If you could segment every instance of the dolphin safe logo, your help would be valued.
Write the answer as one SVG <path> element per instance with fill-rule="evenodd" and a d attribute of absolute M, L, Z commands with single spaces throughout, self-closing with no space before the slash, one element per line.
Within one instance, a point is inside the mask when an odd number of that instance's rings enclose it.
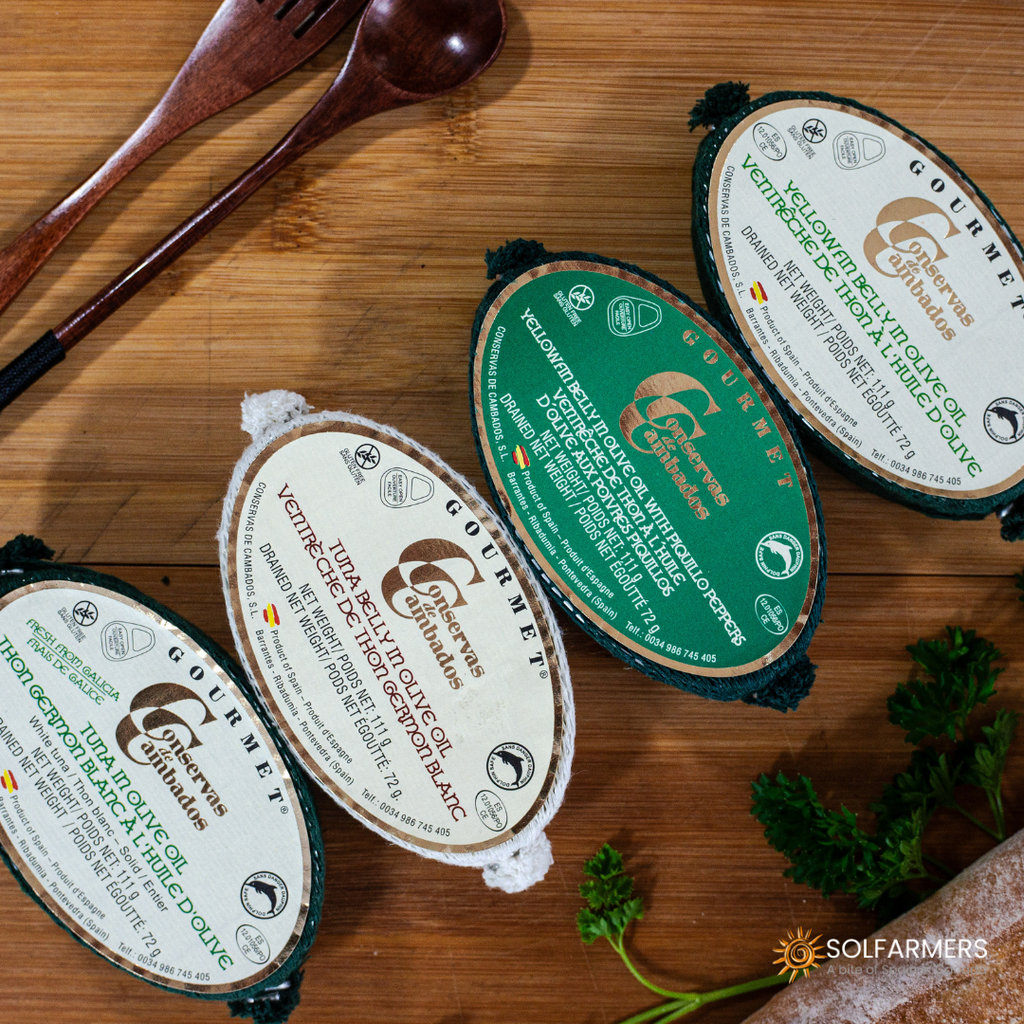
<path fill-rule="evenodd" d="M 1024 436 L 1024 404 L 1015 398 L 1004 397 L 991 402 L 984 413 L 983 422 L 988 435 L 999 444 L 1014 444 Z"/>
<path fill-rule="evenodd" d="M 283 878 L 272 871 L 260 871 L 252 874 L 246 879 L 241 888 L 240 897 L 244 909 L 253 917 L 264 920 L 279 916 L 288 904 L 288 888 Z"/>
<path fill-rule="evenodd" d="M 802 565 L 804 557 L 803 549 L 798 539 L 788 531 L 772 531 L 764 536 L 757 544 L 755 554 L 757 565 L 763 574 L 774 579 L 788 579 L 797 573 Z"/>
<path fill-rule="evenodd" d="M 492 782 L 502 790 L 518 790 L 529 784 L 533 777 L 535 769 L 533 754 L 524 745 L 514 742 L 505 742 L 494 748 L 489 755 L 487 761 L 487 771 Z"/>

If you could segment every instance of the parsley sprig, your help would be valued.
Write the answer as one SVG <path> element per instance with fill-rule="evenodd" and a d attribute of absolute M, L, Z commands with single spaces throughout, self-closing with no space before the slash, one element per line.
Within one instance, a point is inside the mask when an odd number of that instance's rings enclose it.
<path fill-rule="evenodd" d="M 584 863 L 584 873 L 589 879 L 579 886 L 581 896 L 587 901 L 587 906 L 578 910 L 577 925 L 582 940 L 589 945 L 600 938 L 605 938 L 622 959 L 628 969 L 641 984 L 667 1001 L 629 1018 L 621 1024 L 666 1024 L 711 1002 L 782 983 L 788 980 L 783 976 L 775 975 L 706 993 L 687 993 L 671 991 L 651 983 L 640 973 L 630 959 L 624 947 L 624 934 L 629 923 L 643 918 L 643 898 L 634 894 L 634 879 L 625 873 L 622 856 L 606 842 L 594 857 Z"/>
<path fill-rule="evenodd" d="M 790 781 L 781 771 L 774 780 L 763 774 L 753 785 L 753 814 L 764 827 L 769 842 L 792 862 L 784 874 L 821 891 L 825 898 L 836 892 L 856 894 L 861 907 L 877 909 L 881 921 L 888 920 L 916 904 L 956 873 L 923 850 L 923 832 L 938 809 L 955 810 L 999 843 L 1007 838 L 1001 781 L 1019 714 L 1000 708 L 991 724 L 972 731 L 969 717 L 995 694 L 995 682 L 1002 669 L 991 664 L 1002 655 L 989 641 L 962 627 L 947 627 L 944 639 L 922 640 L 906 648 L 919 669 L 918 677 L 897 686 L 887 701 L 890 721 L 904 730 L 907 743 L 934 741 L 913 751 L 908 768 L 884 787 L 880 800 L 870 805 L 877 818 L 874 835 L 861 828 L 855 815 L 843 806 L 838 812 L 822 806 L 810 779 L 802 775 Z M 967 785 L 984 790 L 994 819 L 990 828 L 961 805 L 956 792 Z"/>

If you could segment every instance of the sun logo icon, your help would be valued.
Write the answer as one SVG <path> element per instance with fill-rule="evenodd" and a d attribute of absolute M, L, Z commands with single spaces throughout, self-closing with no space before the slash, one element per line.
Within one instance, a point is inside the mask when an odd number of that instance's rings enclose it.
<path fill-rule="evenodd" d="M 810 928 L 805 935 L 800 927 L 795 935 L 788 931 L 788 940 L 780 940 L 780 946 L 772 951 L 783 953 L 782 957 L 774 961 L 775 964 L 784 964 L 778 973 L 782 975 L 791 970 L 790 983 L 802 972 L 806 977 L 810 970 L 817 968 L 823 947 L 813 945 L 823 936 L 820 935 L 812 939 Z"/>

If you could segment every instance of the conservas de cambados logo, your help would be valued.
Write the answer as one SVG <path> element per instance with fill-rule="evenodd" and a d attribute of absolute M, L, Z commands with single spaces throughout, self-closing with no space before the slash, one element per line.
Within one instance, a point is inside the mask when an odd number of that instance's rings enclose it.
<path fill-rule="evenodd" d="M 457 617 L 456 609 L 469 605 L 462 588 L 485 582 L 474 560 L 461 546 L 442 538 L 428 538 L 409 545 L 402 551 L 397 565 L 386 573 L 381 582 L 382 594 L 390 609 L 403 618 L 415 620 L 451 688 L 460 689 L 464 684 L 456 654 L 446 649 L 445 633 L 471 676 L 477 679 L 485 674 L 485 669 Z"/>
<path fill-rule="evenodd" d="M 789 981 L 793 981 L 801 974 L 807 976 L 811 970 L 827 964 L 826 973 L 845 975 L 885 975 L 898 974 L 915 969 L 915 965 L 941 960 L 962 959 L 982 961 L 988 956 L 987 939 L 936 935 L 916 937 L 904 936 L 900 938 L 828 939 L 823 947 L 816 945 L 823 935 L 811 938 L 811 929 L 798 928 L 795 934 L 790 930 L 773 951 L 782 954 L 774 963 L 782 965 L 778 975 L 790 974 Z M 864 960 L 865 964 L 829 962 L 838 959 L 853 961 Z"/>
<path fill-rule="evenodd" d="M 204 800 L 216 817 L 229 813 L 215 788 L 213 780 L 208 779 L 190 751 L 202 745 L 196 730 L 217 720 L 204 701 L 189 688 L 173 683 L 160 683 L 142 688 L 132 699 L 128 713 L 118 725 L 115 734 L 119 748 L 131 761 L 154 768 L 197 831 L 202 831 L 208 826 L 203 805 Z M 188 793 L 185 782 L 192 782 L 196 791 Z"/>
<path fill-rule="evenodd" d="M 866 237 L 864 243 L 865 256 L 874 268 L 886 276 L 902 280 L 935 328 L 945 340 L 952 341 L 957 335 L 951 324 L 955 321 L 968 328 L 974 319 L 955 283 L 950 281 L 937 264 L 948 257 L 938 240 L 958 235 L 960 231 L 941 208 L 930 201 L 914 197 L 907 197 L 890 202 L 883 207 L 876 218 L 876 226 Z"/>
<path fill-rule="evenodd" d="M 649 376 L 636 387 L 633 402 L 622 411 L 619 420 L 620 430 L 625 440 L 638 451 L 656 455 L 698 519 L 707 519 L 710 513 L 699 493 L 702 484 L 708 495 L 719 507 L 728 504 L 728 497 L 693 442 L 708 435 L 703 425 L 706 418 L 722 411 L 708 390 L 699 380 L 688 374 L 669 371 Z M 699 392 L 698 402 L 705 407 L 699 416 L 674 396 L 692 391 Z M 681 466 L 688 462 L 694 469 L 694 479 L 689 481 Z"/>
<path fill-rule="evenodd" d="M 780 939 L 780 946 L 772 950 L 783 955 L 773 963 L 783 965 L 777 973 L 781 976 L 790 971 L 790 984 L 800 974 L 807 976 L 810 970 L 816 968 L 822 959 L 822 947 L 815 945 L 822 935 L 811 938 L 811 928 L 805 934 L 799 926 L 795 936 L 792 931 L 787 932 L 788 939 Z"/>

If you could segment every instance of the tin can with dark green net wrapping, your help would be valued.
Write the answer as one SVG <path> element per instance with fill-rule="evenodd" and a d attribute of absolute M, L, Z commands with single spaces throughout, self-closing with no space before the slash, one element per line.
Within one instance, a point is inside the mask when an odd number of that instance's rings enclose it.
<path fill-rule="evenodd" d="M 726 334 L 682 293 L 638 267 L 584 252 L 547 253 L 539 243 L 519 240 L 488 254 L 489 276 L 499 278 L 479 306 L 472 338 L 470 385 L 474 430 L 485 473 L 503 516 L 555 602 L 581 627 L 624 662 L 661 681 L 711 698 L 793 709 L 807 693 L 815 675 L 806 652 L 820 615 L 825 583 L 825 539 L 816 491 L 800 447 L 779 411 Z"/>
<path fill-rule="evenodd" d="M 75 566 L 55 564 L 43 542 L 22 536 L 0 550 L 0 854 L 23 889 L 75 938 L 121 969 L 163 989 L 228 1003 L 231 1013 L 267 1024 L 283 1023 L 299 1001 L 300 969 L 315 937 L 323 899 L 324 855 L 317 818 L 306 786 L 239 668 L 201 631 L 122 581 Z"/>
<path fill-rule="evenodd" d="M 756 371 L 779 404 L 788 408 L 807 443 L 839 470 L 875 492 L 933 516 L 967 520 L 998 512 L 1006 540 L 1018 539 L 1024 530 L 1024 303 L 1024 263 L 1020 243 L 987 198 L 950 159 L 925 140 L 879 111 L 822 92 L 774 92 L 751 102 L 742 83 L 726 83 L 712 88 L 694 109 L 691 124 L 712 128 L 700 145 L 693 173 L 693 244 L 704 295 L 713 313 L 737 331 Z"/>

